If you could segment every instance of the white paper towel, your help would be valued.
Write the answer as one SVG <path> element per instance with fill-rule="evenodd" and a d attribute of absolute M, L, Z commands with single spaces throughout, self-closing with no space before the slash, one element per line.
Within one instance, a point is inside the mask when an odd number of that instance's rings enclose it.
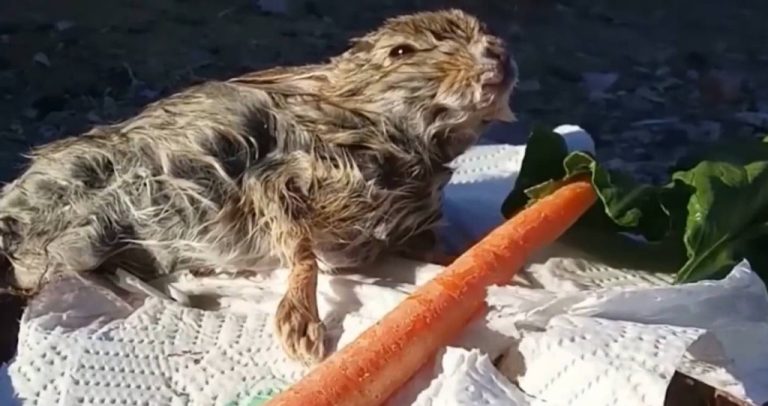
<path fill-rule="evenodd" d="M 526 364 L 542 366 L 553 351 L 542 351 L 540 355 L 534 349 L 554 340 L 563 344 L 557 349 L 572 354 L 589 354 L 606 345 L 595 346 L 594 340 L 610 339 L 628 323 L 659 329 L 674 329 L 656 338 L 663 339 L 674 336 L 688 343 L 681 349 L 670 343 L 653 342 L 654 348 L 643 347 L 642 343 L 649 343 L 654 336 L 646 335 L 631 347 L 605 354 L 599 362 L 604 365 L 620 363 L 631 357 L 643 362 L 661 356 L 674 356 L 677 360 L 674 364 L 679 370 L 736 396 L 759 404 L 768 401 L 768 349 L 764 344 L 768 338 L 768 297 L 765 286 L 757 275 L 750 270 L 748 262 L 741 262 L 724 280 L 700 282 L 686 285 L 631 288 L 617 287 L 571 292 L 558 292 L 509 286 L 490 288 L 488 302 L 502 312 L 496 315 L 501 330 L 510 331 L 510 323 L 524 330 L 520 352 L 527 339 L 530 359 Z M 539 384 L 545 380 L 553 385 L 573 383 L 561 377 L 537 375 L 537 371 L 528 371 L 532 375 L 521 378 L 521 388 L 539 393 Z M 590 387 L 596 393 L 608 394 L 614 385 L 589 374 L 589 369 L 581 369 L 579 373 L 585 382 L 594 382 Z M 563 322 L 582 323 L 585 316 L 601 322 L 602 328 L 563 329 Z M 574 334 L 587 334 L 593 338 L 574 346 Z M 588 399 L 569 399 L 569 405 L 594 404 Z M 542 398 L 562 401 L 563 396 L 548 391 Z M 708 336 L 689 349 L 693 339 L 706 332 Z M 620 376 L 627 368 L 616 368 L 612 373 Z M 663 397 L 665 386 L 657 392 Z M 618 342 L 609 347 L 619 349 Z M 643 353 L 642 348 L 650 349 L 650 353 Z"/>
<path fill-rule="evenodd" d="M 529 397 L 508 381 L 495 367 L 488 356 L 475 349 L 471 350 L 448 347 L 441 357 L 440 369 L 438 373 L 439 378 L 433 380 L 430 386 L 418 395 L 415 405 L 421 406 L 467 405 L 486 406 L 519 406 L 528 405 L 530 401 Z"/>
<path fill-rule="evenodd" d="M 526 371 L 518 380 L 520 387 L 531 396 L 552 404 L 577 406 L 602 404 L 625 405 L 663 405 L 667 387 L 675 371 L 676 366 L 688 347 L 704 331 L 663 325 L 652 325 L 570 316 L 558 316 L 551 319 L 544 332 L 530 332 L 524 335 L 516 351 L 523 355 Z"/>
<path fill-rule="evenodd" d="M 433 365 L 427 366 L 389 405 L 567 405 L 613 405 L 616 397 L 626 405 L 661 405 L 669 379 L 689 346 L 704 331 L 699 328 L 651 323 L 636 301 L 649 303 L 648 297 L 684 297 L 696 306 L 728 301 L 737 307 L 768 301 L 745 264 L 722 282 L 671 287 L 583 291 L 569 294 L 513 287 L 497 287 L 490 290 L 488 315 L 472 324 Z M 24 320 L 19 357 L 10 368 L 15 389 L 32 404 L 97 405 L 117 403 L 249 405 L 260 394 L 278 390 L 299 378 L 306 370 L 286 360 L 272 338 L 270 317 L 286 272 L 281 270 L 243 280 L 221 278 L 183 279 L 176 286 L 190 293 L 227 293 L 219 312 L 193 309 L 151 298 L 140 309 L 124 319 L 109 319 L 122 316 L 121 305 L 105 308 L 95 323 L 88 322 L 95 316 L 76 312 L 83 296 L 99 296 L 82 285 L 71 302 L 52 290 L 44 293 L 34 314 L 47 314 Z M 344 328 L 331 330 L 331 338 L 346 343 L 404 298 L 414 285 L 393 280 L 431 278 L 440 267 L 415 265 L 406 261 L 391 261 L 377 268 L 377 273 L 388 277 L 322 276 L 320 283 L 321 311 L 328 325 Z M 759 373 L 768 358 L 757 350 L 748 363 L 728 364 L 724 367 L 748 372 L 737 385 L 747 397 L 758 400 L 767 375 Z M 722 327 L 742 325 L 744 319 L 727 307 L 706 313 L 714 320 L 728 320 Z M 741 342 L 753 347 L 765 342 L 758 329 L 745 330 Z M 504 354 L 500 374 L 489 362 L 499 354 Z M 679 304 L 672 300 L 669 309 L 659 299 L 657 312 L 671 312 Z M 726 360 L 730 357 L 710 352 L 706 356 Z M 504 375 L 519 383 L 521 390 L 514 387 Z"/>
<path fill-rule="evenodd" d="M 689 368 L 732 392 L 760 401 L 768 357 L 759 349 L 768 328 L 765 289 L 744 264 L 724 281 L 669 287 L 665 278 L 639 271 L 625 272 L 573 257 L 570 251 L 557 247 L 533 260 L 520 282 L 532 288 L 500 287 L 491 289 L 489 312 L 470 326 L 390 400 L 389 405 L 569 405 L 573 404 L 612 405 L 615 397 L 624 405 L 660 405 L 671 373 L 677 367 Z M 212 310 L 189 309 L 161 299 L 149 299 L 137 310 L 108 292 L 74 279 L 48 288 L 24 314 L 18 356 L 9 370 L 15 390 L 32 405 L 128 404 L 255 405 L 262 398 L 298 379 L 306 370 L 285 358 L 272 337 L 271 316 L 282 292 L 287 270 L 257 272 L 247 278 L 214 277 L 200 278 L 180 277 L 172 284 Z M 344 345 L 402 300 L 413 289 L 439 272 L 441 267 L 391 259 L 378 265 L 366 275 L 322 275 L 318 283 L 320 312 L 329 330 L 329 346 Z M 457 174 L 447 188 L 445 214 L 450 245 L 461 250 L 501 221 L 500 204 L 513 184 L 525 147 L 481 146 L 459 159 Z M 578 127 L 560 127 L 572 148 L 591 149 L 591 139 Z M 500 373 L 490 361 L 503 354 Z"/>
<path fill-rule="evenodd" d="M 217 276 L 202 278 L 182 277 L 173 285 L 192 296 L 201 295 L 212 297 L 224 295 L 218 302 L 219 310 L 211 311 L 183 307 L 171 302 L 150 298 L 137 310 L 126 316 L 122 303 L 117 299 L 110 303 L 97 288 L 75 279 L 46 287 L 22 321 L 19 352 L 10 370 L 14 387 L 29 404 L 48 405 L 167 404 L 218 405 L 248 405 L 260 394 L 282 389 L 302 376 L 306 369 L 286 359 L 272 334 L 272 317 L 288 274 L 286 269 L 278 269 L 239 279 Z M 380 264 L 366 277 L 351 275 L 321 275 L 318 285 L 320 313 L 328 327 L 330 344 L 344 345 L 394 307 L 416 286 L 412 281 L 422 282 L 432 277 L 443 268 L 435 265 L 423 265 L 404 260 L 391 259 Z M 430 380 L 430 376 L 424 381 L 405 389 L 399 396 L 412 401 Z M 482 334 L 475 333 L 461 338 L 460 346 L 483 348 Z M 494 338 L 492 347 L 498 352 L 504 346 L 502 337 Z M 93 312 L 94 305 L 100 305 L 100 313 Z"/>

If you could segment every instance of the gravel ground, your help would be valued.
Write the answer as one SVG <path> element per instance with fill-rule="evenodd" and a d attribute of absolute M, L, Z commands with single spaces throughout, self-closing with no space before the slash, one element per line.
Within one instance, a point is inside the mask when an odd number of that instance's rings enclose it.
<path fill-rule="evenodd" d="M 222 78 L 278 64 L 298 64 L 323 59 L 343 49 L 347 39 L 374 27 L 385 17 L 415 10 L 457 6 L 477 14 L 509 41 L 521 68 L 521 83 L 512 103 L 524 126 L 536 122 L 552 125 L 564 123 L 581 124 L 595 137 L 600 158 L 614 165 L 632 169 L 643 179 L 661 181 L 666 167 L 690 147 L 720 139 L 757 136 L 768 129 L 768 35 L 763 16 L 768 15 L 768 2 L 760 0 L 622 0 L 415 1 L 395 0 L 368 1 L 288 0 L 287 12 L 265 12 L 258 1 L 234 0 L 77 0 L 66 2 L 29 0 L 0 2 L 0 181 L 12 180 L 24 162 L 21 155 L 32 146 L 83 131 L 94 124 L 114 121 L 128 116 L 147 103 L 181 87 L 210 78 Z M 6 342 L 16 336 L 10 327 L 4 329 Z M 12 320 L 17 314 L 5 312 Z M 260 3 L 280 4 L 277 0 Z"/>

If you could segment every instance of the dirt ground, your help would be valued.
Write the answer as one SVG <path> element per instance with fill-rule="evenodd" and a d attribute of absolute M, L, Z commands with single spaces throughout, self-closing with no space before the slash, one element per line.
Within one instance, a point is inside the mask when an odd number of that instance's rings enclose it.
<path fill-rule="evenodd" d="M 222 78 L 267 66 L 318 61 L 343 49 L 347 39 L 370 29 L 386 17 L 414 10 L 458 6 L 477 14 L 509 41 L 521 68 L 522 81 L 512 104 L 524 122 L 536 121 L 554 125 L 566 122 L 584 125 L 597 139 L 602 158 L 654 177 L 687 146 L 724 137 L 750 136 L 768 127 L 768 45 L 764 17 L 768 12 L 768 3 L 760 0 L 737 0 L 727 3 L 717 0 L 530 0 L 378 1 L 288 0 L 288 14 L 264 13 L 258 0 L 111 0 L 78 0 L 66 2 L 28 0 L 0 2 L 0 180 L 10 180 L 23 162 L 20 154 L 37 144 L 79 132 L 96 123 L 115 121 L 131 114 L 146 103 L 183 86 L 209 78 Z"/>
<path fill-rule="evenodd" d="M 116 121 L 133 113 L 143 105 L 181 87 L 210 78 L 222 78 L 278 64 L 297 64 L 321 60 L 345 48 L 346 40 L 373 27 L 386 17 L 415 10 L 457 6 L 477 14 L 509 42 L 521 69 L 521 82 L 512 104 L 523 123 L 582 124 L 596 139 L 600 157 L 614 165 L 630 168 L 643 178 L 659 181 L 666 167 L 690 147 L 723 138 L 756 136 L 768 130 L 768 29 L 765 25 L 768 3 L 762 0 L 540 0 L 373 1 L 290 0 L 287 14 L 264 12 L 258 0 L 75 0 L 69 1 L 27 0 L 0 2 L 0 181 L 12 180 L 24 162 L 22 156 L 31 146 L 83 131 L 93 124 Z M 4 318 L 18 317 L 1 302 Z"/>

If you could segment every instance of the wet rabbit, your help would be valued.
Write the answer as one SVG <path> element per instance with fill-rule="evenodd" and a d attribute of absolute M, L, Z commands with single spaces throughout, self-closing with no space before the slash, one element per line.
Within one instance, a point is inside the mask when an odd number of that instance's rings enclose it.
<path fill-rule="evenodd" d="M 439 217 L 441 188 L 452 174 L 447 164 L 474 143 L 487 121 L 511 119 L 508 101 L 516 76 L 515 66 L 502 40 L 488 32 L 476 18 L 456 10 L 412 14 L 390 19 L 379 28 L 354 41 L 347 51 L 323 64 L 271 69 L 198 85 L 151 104 L 133 118 L 36 148 L 26 171 L 3 190 L 0 200 L 0 248 L 12 264 L 8 284 L 32 293 L 44 283 L 64 274 L 97 270 L 118 259 L 147 277 L 180 269 L 215 268 L 225 272 L 247 269 L 266 257 L 277 258 L 292 270 L 286 291 L 276 313 L 276 330 L 288 355 L 310 364 L 324 357 L 323 328 L 316 305 L 317 270 L 360 267 L 384 252 L 405 249 L 427 238 Z"/>

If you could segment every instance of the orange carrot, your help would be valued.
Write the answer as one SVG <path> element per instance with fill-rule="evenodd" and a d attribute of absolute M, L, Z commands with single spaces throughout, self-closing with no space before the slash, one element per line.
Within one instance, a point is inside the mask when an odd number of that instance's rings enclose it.
<path fill-rule="evenodd" d="M 477 312 L 484 308 L 487 286 L 507 283 L 523 265 L 531 253 L 556 240 L 595 202 L 596 196 L 589 181 L 577 181 L 567 185 L 522 211 L 494 230 L 482 240 L 463 254 L 434 279 L 423 285 L 378 322 L 362 333 L 359 337 L 315 367 L 308 375 L 269 401 L 266 406 L 374 406 L 382 404 L 420 368 L 440 348 L 444 346 L 463 329 Z"/>

